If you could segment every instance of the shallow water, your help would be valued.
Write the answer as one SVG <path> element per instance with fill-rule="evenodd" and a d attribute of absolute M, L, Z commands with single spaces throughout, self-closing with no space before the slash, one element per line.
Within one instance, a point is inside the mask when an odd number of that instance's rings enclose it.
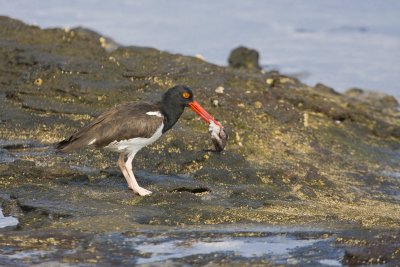
<path fill-rule="evenodd" d="M 0 206 L 0 229 L 3 228 L 7 227 L 14 226 L 18 225 L 19 222 L 17 218 L 10 216 L 4 216 L 2 210 Z"/>
<path fill-rule="evenodd" d="M 235 47 L 244 45 L 257 49 L 261 54 L 261 64 L 267 69 L 278 69 L 287 74 L 293 74 L 311 85 L 321 82 L 341 91 L 353 87 L 377 90 L 388 93 L 400 98 L 400 63 L 400 17 L 397 13 L 400 9 L 400 2 L 393 0 L 382 1 L 366 0 L 345 1 L 287 0 L 253 1 L 228 0 L 220 1 L 190 1 L 174 0 L 165 2 L 156 0 L 144 1 L 102 1 L 98 0 L 82 1 L 36 1 L 17 0 L 0 2 L 0 13 L 43 27 L 70 27 L 83 26 L 96 30 L 124 45 L 134 45 L 155 47 L 163 50 L 190 55 L 202 54 L 206 60 L 219 64 L 226 64 L 229 52 Z"/>
<path fill-rule="evenodd" d="M 158 244 L 141 244 L 135 248 L 144 254 L 151 254 L 150 258 L 139 258 L 137 262 L 138 264 L 155 262 L 169 260 L 167 259 L 181 258 L 194 255 L 216 253 L 230 253 L 247 258 L 258 257 L 264 257 L 273 258 L 275 262 L 284 263 L 288 257 L 290 253 L 297 249 L 310 246 L 322 240 L 315 239 L 307 240 L 298 240 L 282 235 L 277 236 L 252 238 L 231 238 L 233 237 L 211 239 L 206 237 L 204 240 L 189 239 L 163 242 Z"/>
<path fill-rule="evenodd" d="M 240 225 L 226 225 L 225 228 L 220 226 L 201 226 L 193 228 L 174 228 L 137 232 L 131 237 L 117 233 L 113 234 L 98 236 L 91 241 L 91 245 L 101 256 L 104 251 L 109 262 L 119 263 L 124 262 L 123 266 L 140 265 L 156 265 L 175 264 L 182 265 L 196 263 L 201 265 L 209 263 L 217 263 L 221 260 L 228 262 L 244 262 L 267 263 L 308 266 L 342 266 L 341 261 L 345 249 L 334 246 L 335 238 L 330 231 L 318 230 L 313 230 L 309 228 L 252 226 Z M 16 266 L 27 266 L 31 263 L 57 262 L 62 257 L 66 257 L 75 253 L 79 253 L 80 248 L 58 250 L 53 248 L 48 250 L 38 249 L 28 249 L 21 251 L 20 249 L 11 247 L 5 248 L 0 248 L 4 252 L 0 254 L 0 262 L 12 264 Z M 116 247 L 121 253 L 112 253 Z"/>
<path fill-rule="evenodd" d="M 278 227 L 235 225 L 227 225 L 223 226 L 209 227 L 206 226 L 195 229 L 176 230 L 159 236 L 150 237 L 145 234 L 125 240 L 144 256 L 137 259 L 137 264 L 160 263 L 164 263 L 170 261 L 180 261 L 177 259 L 193 259 L 210 258 L 226 257 L 231 259 L 235 258 L 256 259 L 260 261 L 272 262 L 278 264 L 315 264 L 321 264 L 327 266 L 341 266 L 340 260 L 344 252 L 340 249 L 331 247 L 335 239 L 330 231 L 318 229 L 295 227 Z"/>

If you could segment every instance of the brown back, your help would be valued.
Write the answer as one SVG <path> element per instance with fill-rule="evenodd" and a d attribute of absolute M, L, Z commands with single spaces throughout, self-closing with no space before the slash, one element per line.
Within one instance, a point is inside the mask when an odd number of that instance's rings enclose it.
<path fill-rule="evenodd" d="M 133 103 L 124 103 L 113 108 L 105 112 L 92 122 L 68 138 L 62 141 L 56 145 L 56 148 L 64 152 L 69 152 L 83 147 L 89 144 L 93 139 L 97 140 L 92 144 L 98 147 L 104 147 L 114 141 L 119 141 L 139 137 L 148 138 L 152 136 L 161 124 L 164 118 L 145 114 L 148 112 L 160 111 L 157 104 L 141 103 L 137 104 Z"/>

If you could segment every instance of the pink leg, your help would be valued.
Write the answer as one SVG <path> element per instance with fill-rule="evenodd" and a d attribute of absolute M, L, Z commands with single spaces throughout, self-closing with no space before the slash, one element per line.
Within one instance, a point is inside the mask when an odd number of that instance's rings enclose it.
<path fill-rule="evenodd" d="M 131 187 L 132 190 L 137 193 L 141 196 L 143 196 L 151 194 L 152 192 L 144 188 L 140 187 L 138 183 L 137 182 L 132 170 L 132 162 L 135 155 L 136 154 L 132 154 L 130 155 L 129 155 L 127 160 L 125 164 L 125 167 L 129 177 L 129 181 L 128 183 Z"/>
<path fill-rule="evenodd" d="M 117 163 L 126 180 L 128 184 L 128 187 L 131 189 L 134 187 L 132 186 L 128 172 L 125 166 L 125 162 L 124 160 L 125 156 L 122 152 L 120 155 Z"/>

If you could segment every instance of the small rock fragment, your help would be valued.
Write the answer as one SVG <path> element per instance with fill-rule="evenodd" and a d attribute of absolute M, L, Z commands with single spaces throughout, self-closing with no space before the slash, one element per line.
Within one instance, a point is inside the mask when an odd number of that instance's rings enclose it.
<path fill-rule="evenodd" d="M 219 101 L 217 100 L 213 100 L 212 104 L 214 105 L 212 106 L 218 107 L 219 105 Z"/>
<path fill-rule="evenodd" d="M 274 84 L 274 79 L 272 78 L 268 78 L 267 80 L 266 78 L 266 83 L 271 86 Z"/>
<path fill-rule="evenodd" d="M 39 86 L 41 86 L 43 84 L 43 80 L 40 78 L 39 78 L 34 81 L 34 85 Z"/>
<path fill-rule="evenodd" d="M 104 48 L 106 47 L 106 39 L 104 37 L 100 37 L 99 40 L 101 47 Z"/>
<path fill-rule="evenodd" d="M 224 92 L 224 87 L 220 86 L 218 86 L 215 90 L 216 93 L 219 94 L 223 94 Z"/>
<path fill-rule="evenodd" d="M 260 109 L 262 106 L 262 102 L 258 101 L 257 100 L 254 104 L 254 106 L 256 109 Z"/>
<path fill-rule="evenodd" d="M 293 83 L 293 80 L 291 78 L 285 77 L 281 77 L 279 80 L 280 83 L 283 84 L 289 83 Z"/>
<path fill-rule="evenodd" d="M 204 61 L 205 60 L 204 56 L 200 54 L 196 54 L 195 57 L 199 59 Z"/>
<path fill-rule="evenodd" d="M 245 106 L 243 103 L 239 103 L 237 106 L 241 108 L 244 108 Z"/>
<path fill-rule="evenodd" d="M 308 113 L 304 113 L 303 116 L 303 123 L 304 127 L 308 127 L 309 125 L 309 115 Z"/>
<path fill-rule="evenodd" d="M 238 132 L 236 132 L 235 135 L 236 142 L 237 140 L 238 142 L 242 139 L 241 138 Z"/>
<path fill-rule="evenodd" d="M 100 101 L 104 100 L 106 97 L 105 95 L 100 95 L 102 96 L 97 96 L 97 100 Z"/>

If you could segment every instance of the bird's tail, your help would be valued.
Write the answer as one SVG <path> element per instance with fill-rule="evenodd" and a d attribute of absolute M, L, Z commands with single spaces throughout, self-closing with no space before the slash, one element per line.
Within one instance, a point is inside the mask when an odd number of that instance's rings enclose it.
<path fill-rule="evenodd" d="M 56 144 L 55 144 L 54 148 L 59 151 L 67 153 L 70 152 L 80 149 L 89 144 L 87 138 L 82 137 L 78 137 L 78 138 L 74 135 L 73 135 L 68 138 Z"/>
<path fill-rule="evenodd" d="M 88 145 L 92 145 L 96 139 L 97 138 L 93 138 L 96 136 L 96 129 L 98 129 L 99 125 L 99 123 L 103 121 L 105 118 L 107 113 L 104 113 L 104 114 L 97 118 L 97 119 L 66 139 L 56 144 L 55 144 L 54 148 L 59 151 L 68 153 L 69 152 L 80 149 Z"/>

